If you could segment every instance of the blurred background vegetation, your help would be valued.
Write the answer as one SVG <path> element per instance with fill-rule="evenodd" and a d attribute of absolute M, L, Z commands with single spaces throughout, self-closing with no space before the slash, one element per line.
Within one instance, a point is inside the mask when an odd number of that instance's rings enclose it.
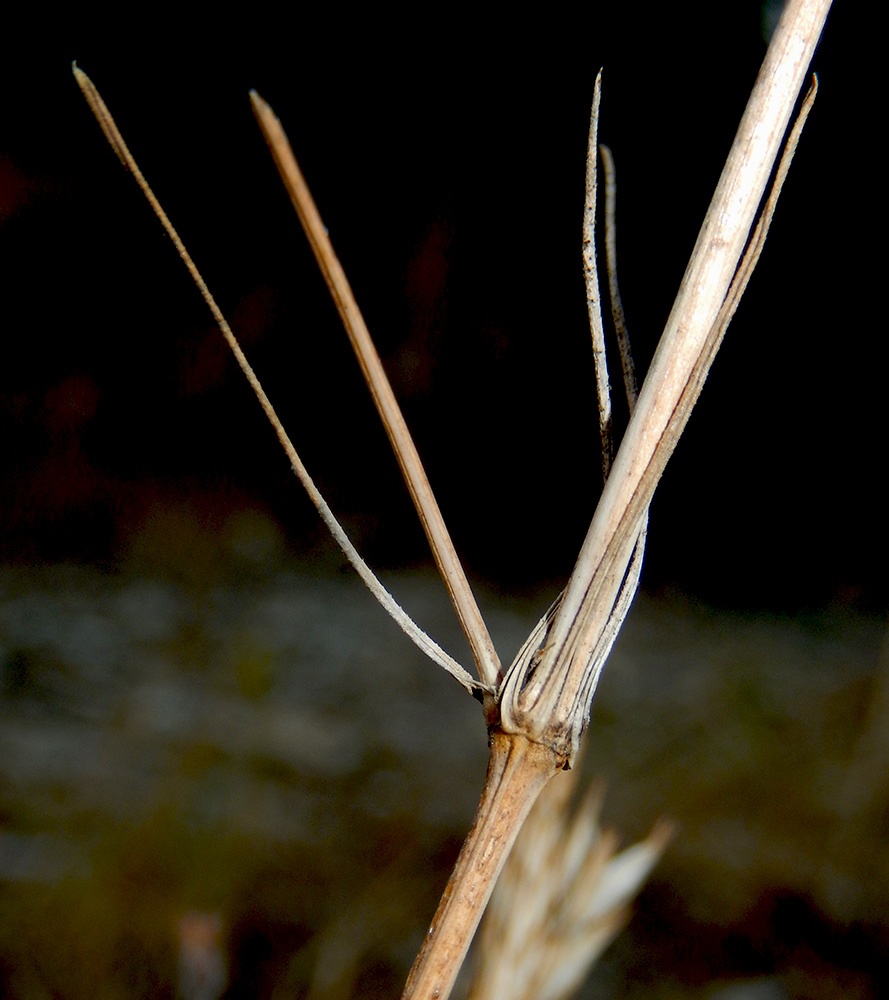
<path fill-rule="evenodd" d="M 471 814 L 484 766 L 484 733 L 475 705 L 409 651 L 344 570 L 174 252 L 93 122 L 69 73 L 74 57 L 101 89 L 133 151 L 201 267 L 316 480 L 370 562 L 389 573 L 409 610 L 459 652 L 446 601 L 428 577 L 428 554 L 344 337 L 248 109 L 247 89 L 258 88 L 284 122 L 398 392 L 449 524 L 508 657 L 569 572 L 601 488 L 579 246 L 585 144 L 593 75 L 605 65 L 601 136 L 617 157 L 620 279 L 639 368 L 646 370 L 765 47 L 759 2 L 635 10 L 537 11 L 532 19 L 366 10 L 353 19 L 314 12 L 251 7 L 249 20 L 216 18 L 203 36 L 178 19 L 147 21 L 129 12 L 102 26 L 85 15 L 9 26 L 0 142 L 0 221 L 5 351 L 0 373 L 3 763 L 0 790 L 0 980 L 9 996 L 173 996 L 183 914 L 217 915 L 231 996 L 307 996 L 326 934 L 353 941 L 353 979 L 312 996 L 394 996 Z M 655 501 L 641 599 L 597 701 L 588 766 L 612 780 L 605 814 L 633 838 L 664 810 L 685 828 L 595 986 L 600 996 L 705 996 L 718 983 L 778 976 L 787 996 L 873 996 L 886 960 L 886 667 L 877 670 L 886 611 L 885 405 L 877 386 L 887 355 L 871 292 L 881 281 L 865 230 L 873 212 L 876 164 L 866 119 L 876 63 L 845 8 L 832 15 L 815 63 L 823 85 L 759 268 Z"/>

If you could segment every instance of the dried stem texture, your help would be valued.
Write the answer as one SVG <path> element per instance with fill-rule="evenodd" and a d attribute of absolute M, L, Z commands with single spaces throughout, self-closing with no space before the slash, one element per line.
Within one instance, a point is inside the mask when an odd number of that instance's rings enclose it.
<path fill-rule="evenodd" d="M 532 676 L 533 685 L 513 683 L 514 666 L 508 671 L 500 710 L 507 729 L 550 741 L 564 739 L 570 730 L 571 752 L 575 751 L 594 688 L 589 669 L 605 641 L 639 531 L 654 490 L 695 403 L 724 329 L 720 316 L 788 126 L 789 119 L 829 7 L 828 0 L 791 0 L 776 30 L 691 257 L 678 294 L 560 606 L 556 609 Z"/>
<path fill-rule="evenodd" d="M 577 768 L 558 774 L 542 792 L 526 820 L 497 883 L 482 924 L 469 1000 L 566 1000 L 579 988 L 592 965 L 629 919 L 630 905 L 676 830 L 671 821 L 660 819 L 646 839 L 618 853 L 618 835 L 600 827 L 599 818 L 604 791 L 602 784 L 592 786 L 577 804 L 578 776 Z"/>
<path fill-rule="evenodd" d="M 260 126 L 329 289 L 389 438 L 435 559 L 473 653 L 481 680 L 486 687 L 485 705 L 489 723 L 494 717 L 493 693 L 502 678 L 499 659 L 453 544 L 417 451 L 353 293 L 283 129 L 269 106 L 256 92 L 251 92 L 251 101 Z"/>
<path fill-rule="evenodd" d="M 685 426 L 762 241 L 774 202 L 774 192 L 754 232 L 754 224 L 801 86 L 830 6 L 830 0 L 788 0 L 747 106 L 652 364 L 640 393 L 565 593 L 538 623 L 502 681 L 499 661 L 352 293 L 282 130 L 268 106 L 255 96 L 254 107 L 359 360 L 476 660 L 480 682 L 474 680 L 411 622 L 364 564 L 318 493 L 191 259 L 138 170 L 96 89 L 79 69 L 74 72 L 110 143 L 142 187 L 193 276 L 281 440 L 295 470 L 340 545 L 372 591 L 414 640 L 468 688 L 481 691 L 491 742 L 491 759 L 477 816 L 402 996 L 414 1000 L 446 1000 L 493 886 L 524 819 L 547 782 L 575 757 L 601 669 L 636 590 L 648 506 L 661 474 Z M 604 383 L 599 372 L 600 414 L 606 433 L 610 422 L 601 402 Z M 591 314 L 598 311 L 598 282 L 590 293 Z M 583 247 L 596 273 L 591 234 Z M 782 163 L 776 187 L 787 168 Z"/>
<path fill-rule="evenodd" d="M 545 785 L 565 764 L 552 750 L 522 737 L 496 732 L 491 737 L 490 756 L 484 789 L 473 826 L 465 841 L 450 879 L 403 992 L 403 1000 L 420 997 L 443 998 L 448 996 L 498 876 L 525 818 Z"/>
<path fill-rule="evenodd" d="M 723 311 L 783 142 L 797 98 L 830 6 L 829 0 L 790 0 L 775 32 L 723 170 L 669 318 L 563 599 L 539 624 L 507 674 L 500 703 L 503 727 L 572 759 L 586 721 L 604 646 L 609 648 L 617 629 L 610 626 L 626 609 L 624 582 L 654 489 L 688 419 L 724 331 Z M 474 930 L 480 898 L 472 859 L 483 850 L 476 848 L 458 865 L 445 892 L 445 900 L 409 978 L 402 1000 L 441 1000 L 448 996 L 469 942 L 459 939 Z M 491 795 L 486 787 L 470 841 L 494 823 L 487 815 Z M 524 786 L 535 797 L 544 785 L 528 781 Z M 460 900 L 471 900 L 471 915 L 460 911 Z M 515 804 L 511 819 L 523 814 Z"/>
<path fill-rule="evenodd" d="M 432 640 L 402 609 L 362 559 L 315 485 L 201 274 L 130 152 L 110 112 L 92 81 L 74 64 L 73 69 L 76 80 L 110 144 L 125 167 L 130 171 L 174 245 L 206 303 L 276 434 L 296 474 L 331 534 L 370 591 L 395 621 L 432 660 L 442 666 L 470 691 L 483 689 L 487 715 L 493 713 L 493 689 L 491 684 L 474 681 L 467 671 Z M 388 383 L 378 385 L 374 380 L 382 369 L 342 270 L 334 254 L 311 197 L 306 188 L 307 212 L 315 229 L 322 233 L 328 268 L 322 267 L 329 282 L 333 271 L 348 316 L 355 312 L 365 335 L 352 340 L 362 361 L 361 346 L 367 341 L 371 350 L 362 367 L 370 385 L 377 388 L 375 399 L 392 393 Z M 464 573 L 460 584 L 462 569 L 454 578 L 443 573 L 455 603 L 466 607 L 469 619 L 460 616 L 468 635 L 471 630 L 466 624 L 473 614 L 480 616 Z M 399 427 L 390 437 L 403 465 L 412 463 L 412 454 L 399 452 L 402 436 L 409 435 L 394 400 L 395 411 L 391 423 Z M 499 661 L 491 662 L 483 657 L 487 646 L 493 647 L 485 630 L 484 635 L 476 633 L 476 648 L 489 675 L 499 678 Z M 414 478 L 419 484 L 418 490 L 431 498 L 430 520 L 442 519 L 417 457 Z M 445 561 L 457 559 L 452 545 L 433 532 L 430 536 L 434 549 Z M 267 105 L 256 98 L 268 111 L 268 115 L 280 133 L 280 127 Z M 281 132 L 284 147 L 290 148 Z"/>

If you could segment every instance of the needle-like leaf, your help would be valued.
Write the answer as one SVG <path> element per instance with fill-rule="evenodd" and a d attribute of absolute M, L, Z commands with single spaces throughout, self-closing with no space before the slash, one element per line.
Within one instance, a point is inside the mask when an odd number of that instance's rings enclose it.
<path fill-rule="evenodd" d="M 121 161 L 133 175 L 181 257 L 260 403 L 291 463 L 293 469 L 332 535 L 369 590 L 402 629 L 430 659 L 442 666 L 470 691 L 481 689 L 488 698 L 493 693 L 487 684 L 475 681 L 467 671 L 413 622 L 366 564 L 331 511 L 309 475 L 266 394 L 205 282 L 182 241 L 138 167 L 100 94 L 88 76 L 74 64 L 73 69 L 76 80 L 110 144 Z"/>
<path fill-rule="evenodd" d="M 473 653 L 482 682 L 487 688 L 496 689 L 502 677 L 499 659 L 453 544 L 417 451 L 350 286 L 281 124 L 267 103 L 253 90 L 251 100 L 256 116 L 287 191 L 299 217 L 347 333 L 401 469 L 439 569 Z M 486 713 L 493 722 L 495 711 L 493 699 L 486 696 Z"/>
<path fill-rule="evenodd" d="M 592 232 L 585 229 L 584 253 L 597 374 L 597 390 L 606 484 L 566 591 L 537 624 L 501 683 L 499 662 L 358 309 L 282 129 L 267 105 L 254 95 L 255 108 L 361 364 L 472 649 L 482 682 L 475 682 L 401 611 L 355 551 L 313 484 L 195 266 L 138 169 L 95 88 L 75 66 L 75 75 L 116 153 L 132 171 L 188 267 L 276 431 L 300 479 L 340 545 L 375 595 L 417 643 L 468 687 L 481 688 L 491 737 L 488 775 L 476 819 L 406 985 L 403 1000 L 446 1000 L 494 883 L 525 816 L 550 778 L 574 759 L 601 670 L 638 585 L 648 506 L 659 478 L 685 426 L 719 344 L 759 254 L 801 124 L 811 102 L 808 97 L 758 221 L 754 223 L 804 77 L 830 6 L 830 0 L 788 0 L 752 93 L 654 359 L 637 400 L 627 370 L 628 347 L 620 346 L 632 415 L 614 462 L 610 463 L 611 416 Z M 588 172 L 594 190 L 585 210 L 587 221 L 595 217 L 595 161 Z M 610 284 L 617 302 L 613 244 L 608 248 Z M 598 97 L 592 118 L 593 161 Z M 624 322 L 615 317 L 620 342 Z"/>

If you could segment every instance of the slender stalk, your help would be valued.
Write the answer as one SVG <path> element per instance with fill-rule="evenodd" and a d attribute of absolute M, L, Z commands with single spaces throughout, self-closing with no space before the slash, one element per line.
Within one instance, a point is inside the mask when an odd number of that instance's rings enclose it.
<path fill-rule="evenodd" d="M 610 148 L 605 145 L 600 145 L 599 150 L 603 163 L 605 179 L 606 210 L 605 237 L 606 259 L 612 317 L 618 345 L 625 390 L 630 411 L 634 409 L 638 394 L 638 388 L 634 363 L 630 346 L 625 316 L 617 278 L 616 249 L 616 174 L 613 157 Z"/>
<path fill-rule="evenodd" d="M 788 0 L 756 83 L 647 378 L 644 383 L 565 594 L 538 623 L 497 690 L 499 662 L 358 308 L 282 130 L 267 105 L 254 95 L 253 103 L 362 367 L 477 662 L 491 739 L 491 759 L 477 816 L 404 991 L 408 1000 L 446 1000 L 502 864 L 529 809 L 549 779 L 574 759 L 602 666 L 631 603 L 637 585 L 646 513 L 660 475 L 681 434 L 765 236 L 781 176 L 755 230 L 754 221 L 786 131 L 790 115 L 830 6 L 830 0 Z M 366 581 L 373 579 L 320 498 L 190 258 L 141 177 L 93 85 L 75 69 L 80 83 L 116 152 L 137 177 L 206 298 L 310 495 Z M 465 684 L 473 684 L 458 665 L 444 662 Z M 598 286 L 591 297 L 598 309 Z"/>
<path fill-rule="evenodd" d="M 449 881 L 405 986 L 401 1000 L 417 1000 L 421 998 L 445 998 L 449 995 L 497 878 L 528 812 L 547 783 L 564 765 L 564 760 L 549 748 L 520 736 L 495 731 L 491 737 L 489 762 L 484 789 L 473 826 L 465 841 Z"/>
<path fill-rule="evenodd" d="M 582 244 L 582 259 L 594 363 L 603 482 L 607 479 L 613 459 L 612 410 L 598 274 L 595 237 L 597 196 L 597 166 L 598 122 L 601 97 L 602 72 L 600 68 L 596 77 L 593 96 L 588 140 Z"/>
<path fill-rule="evenodd" d="M 417 626 L 397 603 L 360 556 L 315 485 L 220 309 L 179 235 L 157 199 L 128 148 L 110 112 L 94 84 L 75 63 L 73 70 L 77 82 L 109 143 L 125 167 L 130 171 L 177 250 L 271 424 L 296 474 L 331 534 L 372 594 L 409 637 L 435 662 L 442 666 L 470 691 L 486 687 L 473 680 L 468 672 Z M 491 698 L 491 691 L 485 690 L 486 697 Z"/>
<path fill-rule="evenodd" d="M 284 184 L 298 215 L 350 340 L 379 414 L 388 435 L 435 559 L 471 648 L 482 682 L 495 690 L 502 678 L 499 659 L 453 544 L 417 451 L 344 271 L 340 263 L 283 128 L 271 107 L 253 90 L 250 96 L 255 114 Z M 494 699 L 486 693 L 486 712 L 490 724 L 495 718 Z"/>
<path fill-rule="evenodd" d="M 556 776 L 542 791 L 512 848 L 485 913 L 477 942 L 477 954 L 468 1000 L 568 1000 L 582 984 L 594 962 L 627 922 L 631 903 L 676 832 L 676 824 L 665 817 L 657 821 L 646 839 L 618 852 L 619 839 L 614 831 L 601 828 L 600 818 L 605 786 L 597 782 L 580 796 L 577 766 Z"/>
<path fill-rule="evenodd" d="M 505 728 L 546 741 L 569 740 L 575 751 L 602 665 L 614 636 L 615 609 L 624 603 L 627 567 L 636 550 L 635 541 L 658 480 L 686 424 L 724 330 L 723 309 L 786 132 L 792 110 L 830 6 L 830 0 L 789 0 L 772 40 L 750 98 L 667 323 L 565 593 L 533 666 L 533 682 L 526 686 L 530 663 L 516 663 L 508 670 L 500 709 Z"/>
<path fill-rule="evenodd" d="M 625 537 L 633 531 L 684 428 L 700 390 L 700 383 L 687 393 L 697 360 L 708 351 L 708 344 L 749 235 L 829 7 L 831 0 L 789 0 L 773 37 L 700 232 L 678 294 L 581 552 L 558 618 L 554 625 L 552 659 L 561 656 L 593 582 L 593 575 L 611 564 Z"/>
<path fill-rule="evenodd" d="M 638 580 L 638 542 L 657 481 L 686 423 L 735 304 L 739 287 L 743 290 L 774 206 L 775 192 L 763 212 L 762 224 L 753 225 L 787 129 L 790 116 L 830 6 L 829 0 L 790 0 L 774 35 L 712 201 L 664 333 L 635 407 L 564 597 L 542 619 L 508 671 L 500 698 L 502 730 L 523 736 L 571 762 L 576 752 L 601 668 L 627 612 Z M 434 943 L 426 942 L 410 975 L 402 1000 L 445 1000 L 477 924 L 478 890 L 476 869 L 461 856 L 432 928 Z M 476 843 L 492 821 L 488 817 L 492 793 L 486 783 L 476 823 L 466 843 L 472 843 L 470 857 L 485 850 Z M 543 786 L 516 776 L 516 788 L 524 788 L 531 803 L 510 802 L 512 811 L 526 813 Z M 752 238 L 751 254 L 742 262 L 743 250 Z M 499 781 L 497 768 L 489 772 L 488 782 Z M 789 142 L 791 156 L 796 131 Z"/>

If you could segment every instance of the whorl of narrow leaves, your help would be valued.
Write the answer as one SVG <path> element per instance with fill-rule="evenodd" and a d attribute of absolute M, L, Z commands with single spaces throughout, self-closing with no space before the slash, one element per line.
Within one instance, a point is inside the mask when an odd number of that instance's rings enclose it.
<path fill-rule="evenodd" d="M 252 95 L 254 109 L 352 343 L 475 659 L 478 682 L 411 621 L 363 562 L 314 485 L 195 265 L 141 174 L 102 99 L 89 79 L 75 66 L 76 78 L 118 157 L 134 175 L 192 275 L 275 430 L 294 469 L 334 537 L 378 600 L 424 651 L 482 699 L 491 747 L 487 778 L 477 816 L 404 990 L 404 1000 L 446 1000 L 506 856 L 535 800 L 553 776 L 575 758 L 599 675 L 637 588 L 650 503 L 661 474 L 683 430 L 738 301 L 755 265 L 810 97 L 788 142 L 764 208 L 760 209 L 803 80 L 830 7 L 830 0 L 788 0 L 747 106 L 664 331 L 612 465 L 611 426 L 594 245 L 597 83 L 588 178 L 584 251 L 606 484 L 566 590 L 539 622 L 505 676 L 361 314 L 278 120 L 260 97 Z M 617 302 L 615 267 L 610 266 L 609 285 Z M 621 342 L 621 310 L 613 309 Z M 625 376 L 628 351 L 621 347 Z M 614 246 L 605 244 L 610 261 Z M 631 379 L 625 381 L 632 401 Z"/>

